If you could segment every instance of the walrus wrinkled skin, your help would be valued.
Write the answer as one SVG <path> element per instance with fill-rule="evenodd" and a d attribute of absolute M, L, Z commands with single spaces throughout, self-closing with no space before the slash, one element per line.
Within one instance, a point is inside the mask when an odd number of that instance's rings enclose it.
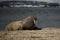
<path fill-rule="evenodd" d="M 37 17 L 35 16 L 28 16 L 28 17 L 24 19 L 19 21 L 15 21 L 8 24 L 5 29 L 7 31 L 11 31 L 24 30 L 35 30 L 37 28 L 35 24 L 37 19 Z"/>

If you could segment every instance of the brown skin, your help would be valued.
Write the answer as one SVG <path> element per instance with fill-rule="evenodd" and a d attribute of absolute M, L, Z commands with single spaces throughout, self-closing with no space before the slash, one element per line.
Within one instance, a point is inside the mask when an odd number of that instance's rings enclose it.
<path fill-rule="evenodd" d="M 35 16 L 28 16 L 28 17 L 22 20 L 9 23 L 6 27 L 5 30 L 7 31 L 11 31 L 24 30 L 33 30 L 37 28 L 35 24 L 35 23 L 37 19 L 37 17 Z"/>

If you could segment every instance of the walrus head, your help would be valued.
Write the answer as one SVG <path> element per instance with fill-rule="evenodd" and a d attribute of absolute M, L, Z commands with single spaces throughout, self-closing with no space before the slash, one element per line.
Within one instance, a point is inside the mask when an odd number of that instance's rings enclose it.
<path fill-rule="evenodd" d="M 28 19 L 35 21 L 33 22 L 36 23 L 37 17 L 35 16 L 28 16 Z"/>

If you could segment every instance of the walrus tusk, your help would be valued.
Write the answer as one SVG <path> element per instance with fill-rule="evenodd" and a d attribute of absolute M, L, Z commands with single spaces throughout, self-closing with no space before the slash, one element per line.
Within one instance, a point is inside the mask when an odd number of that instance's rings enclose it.
<path fill-rule="evenodd" d="M 35 23 L 36 23 L 35 19 L 34 22 Z"/>

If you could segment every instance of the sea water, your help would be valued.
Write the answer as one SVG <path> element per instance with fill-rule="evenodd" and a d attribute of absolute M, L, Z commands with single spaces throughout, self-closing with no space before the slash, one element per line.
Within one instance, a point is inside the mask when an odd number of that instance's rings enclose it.
<path fill-rule="evenodd" d="M 11 21 L 16 21 L 21 20 L 27 17 L 28 16 L 37 16 L 38 19 L 36 23 L 36 26 L 40 28 L 51 27 L 60 27 L 60 8 L 0 8 L 0 30 L 4 30 L 4 29 L 8 23 L 13 22 Z"/>

